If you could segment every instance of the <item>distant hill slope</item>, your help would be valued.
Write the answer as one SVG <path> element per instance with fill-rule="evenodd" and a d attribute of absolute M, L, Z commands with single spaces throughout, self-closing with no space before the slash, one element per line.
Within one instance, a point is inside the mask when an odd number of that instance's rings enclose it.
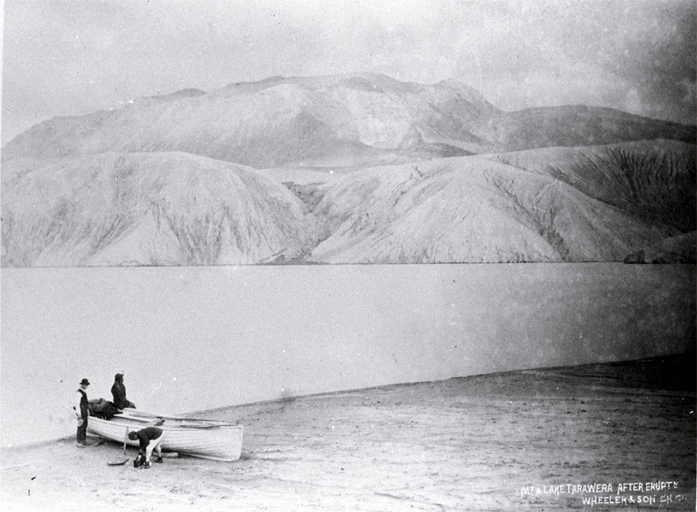
<path fill-rule="evenodd" d="M 360 73 L 349 75 L 297 78 L 270 78 L 259 82 L 234 84 L 210 93 L 188 89 L 164 96 L 138 99 L 119 110 L 97 112 L 87 116 L 54 118 L 34 126 L 5 145 L 2 152 L 3 161 L 18 158 L 58 158 L 107 152 L 185 152 L 261 168 L 288 165 L 353 167 L 397 163 L 487 152 L 496 152 L 554 146 L 582 146 L 658 138 L 695 142 L 696 128 L 639 117 L 609 109 L 586 107 L 555 107 L 504 113 L 488 102 L 476 91 L 451 79 L 432 85 L 400 82 L 380 74 Z"/>
<path fill-rule="evenodd" d="M 696 176 L 697 158 L 696 145 L 676 141 L 654 140 L 602 146 L 575 148 L 550 148 L 492 155 L 487 158 L 528 171 L 560 180 L 590 197 L 611 205 L 647 221 L 673 226 L 685 232 L 697 230 Z"/>
<path fill-rule="evenodd" d="M 560 146 L 566 147 L 600 145 L 632 141 L 660 139 L 668 139 L 693 143 L 697 142 L 697 127 L 656 120 L 630 114 L 613 109 L 577 105 L 557 107 L 542 107 L 501 114 L 491 119 L 490 124 L 495 127 L 498 145 L 508 151 L 515 151 L 529 149 Z"/>
<path fill-rule="evenodd" d="M 7 266 L 189 265 L 288 263 L 463 263 L 621 261 L 642 250 L 641 261 L 649 261 L 658 250 L 672 252 L 659 261 L 690 261 L 695 229 L 695 145 L 672 141 L 648 141 L 582 148 L 554 148 L 444 159 L 416 163 L 359 169 L 322 183 L 283 184 L 254 169 L 185 153 L 109 153 L 72 158 L 45 160 L 14 159 L 3 164 L 2 199 L 2 265 Z"/>
<path fill-rule="evenodd" d="M 671 141 L 635 143 L 585 148 L 537 150 L 527 152 L 448 159 L 405 166 L 365 169 L 319 186 L 322 198 L 313 212 L 326 221 L 322 240 L 309 256 L 310 260 L 337 263 L 374 263 L 623 261 L 628 254 L 667 238 L 695 229 L 695 145 Z"/>
<path fill-rule="evenodd" d="M 303 226 L 305 207 L 287 188 L 252 169 L 202 157 L 180 153 L 121 154 L 108 153 L 51 161 L 17 159 L 3 163 L 2 200 L 2 264 L 7 266 L 178 265 L 252 264 L 283 254 L 291 258 L 304 251 L 305 230 Z"/>
<path fill-rule="evenodd" d="M 697 231 L 693 231 L 688 233 L 664 239 L 655 244 L 646 247 L 636 252 L 629 255 L 624 259 L 625 263 L 697 263 Z"/>

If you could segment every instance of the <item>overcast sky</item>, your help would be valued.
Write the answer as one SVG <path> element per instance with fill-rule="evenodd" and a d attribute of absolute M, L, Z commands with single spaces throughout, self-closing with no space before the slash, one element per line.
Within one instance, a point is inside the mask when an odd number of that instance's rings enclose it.
<path fill-rule="evenodd" d="M 301 76 L 369 71 L 380 72 L 400 80 L 430 84 L 451 77 L 477 89 L 493 104 L 508 111 L 529 107 L 580 104 L 611 107 L 651 117 L 695 124 L 697 120 L 697 89 L 695 73 L 697 3 L 692 0 L 258 0 L 5 0 L 2 99 L 2 143 L 36 123 L 55 116 L 80 115 L 112 107 L 136 97 L 170 93 L 185 87 L 211 91 L 233 82 L 260 80 L 269 76 Z"/>

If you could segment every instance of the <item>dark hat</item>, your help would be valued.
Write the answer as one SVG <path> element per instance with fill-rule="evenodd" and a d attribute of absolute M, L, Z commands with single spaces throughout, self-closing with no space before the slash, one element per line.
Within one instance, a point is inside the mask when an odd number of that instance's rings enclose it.
<path fill-rule="evenodd" d="M 90 383 L 86 378 L 85 378 L 84 377 L 80 383 L 80 385 L 88 385 L 89 387 Z"/>
<path fill-rule="evenodd" d="M 118 380 L 119 378 L 123 378 L 124 374 L 120 373 L 118 373 L 115 375 L 115 379 Z"/>

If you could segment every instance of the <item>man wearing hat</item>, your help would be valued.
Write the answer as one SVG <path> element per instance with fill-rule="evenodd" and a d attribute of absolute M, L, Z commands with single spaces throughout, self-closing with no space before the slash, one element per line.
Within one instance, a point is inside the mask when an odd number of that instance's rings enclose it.
<path fill-rule="evenodd" d="M 84 377 L 80 383 L 80 387 L 77 391 L 77 395 L 75 404 L 73 408 L 76 414 L 78 423 L 76 440 L 77 446 L 82 447 L 86 446 L 86 436 L 88 421 L 88 400 L 86 392 L 87 387 L 90 385 L 89 381 Z"/>
<path fill-rule="evenodd" d="M 135 408 L 135 404 L 126 399 L 126 390 L 125 386 L 123 382 L 123 374 L 118 372 L 115 376 L 115 381 L 111 389 L 113 400 L 114 405 L 119 409 L 130 408 Z"/>

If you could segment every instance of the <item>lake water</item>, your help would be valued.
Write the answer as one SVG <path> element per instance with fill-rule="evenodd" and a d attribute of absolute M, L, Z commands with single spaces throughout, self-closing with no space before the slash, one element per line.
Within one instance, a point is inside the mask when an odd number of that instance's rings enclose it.
<path fill-rule="evenodd" d="M 506 370 L 634 359 L 692 349 L 695 342 L 695 267 L 691 265 L 633 265 L 607 264 L 392 265 L 231 267 L 2 269 L 2 302 L 0 388 L 2 446 L 37 442 L 74 434 L 75 422 L 70 409 L 79 380 L 90 379 L 89 397 L 110 399 L 114 373 L 124 373 L 129 398 L 140 408 L 169 413 L 183 413 L 282 397 L 407 382 L 428 381 Z"/>

